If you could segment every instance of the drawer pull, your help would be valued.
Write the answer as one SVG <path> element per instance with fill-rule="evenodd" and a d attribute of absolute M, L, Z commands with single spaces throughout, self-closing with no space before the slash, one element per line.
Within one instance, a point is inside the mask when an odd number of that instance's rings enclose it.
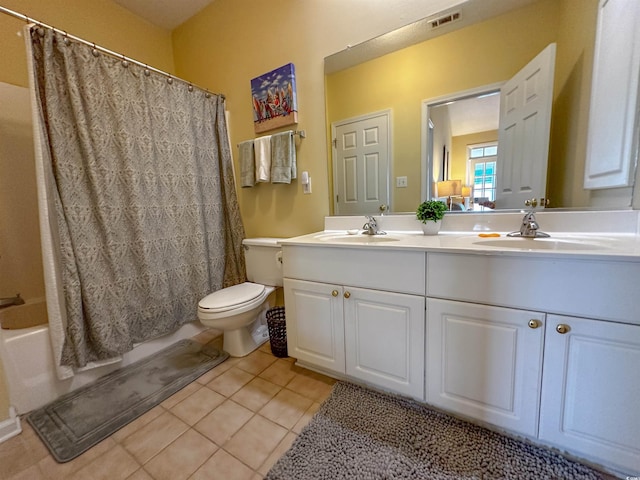
<path fill-rule="evenodd" d="M 561 334 L 566 334 L 570 329 L 570 327 L 568 325 L 564 324 L 558 324 L 556 327 L 556 331 Z"/>
<path fill-rule="evenodd" d="M 528 323 L 528 325 L 531 329 L 535 329 L 539 327 L 540 326 L 540 322 L 538 320 L 534 319 L 530 319 Z"/>
<path fill-rule="evenodd" d="M 350 298 L 351 295 L 350 292 L 346 291 L 344 294 L 344 298 L 348 298 L 346 299 Z"/>
<path fill-rule="evenodd" d="M 339 292 L 337 290 L 333 290 L 331 293 L 331 294 L 333 297 L 337 297 Z"/>

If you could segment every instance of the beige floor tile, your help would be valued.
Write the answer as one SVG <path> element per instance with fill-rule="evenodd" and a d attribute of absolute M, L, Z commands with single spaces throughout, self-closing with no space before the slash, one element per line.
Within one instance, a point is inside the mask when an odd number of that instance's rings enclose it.
<path fill-rule="evenodd" d="M 291 446 L 297 437 L 297 435 L 291 432 L 289 432 L 267 458 L 258 471 L 261 475 L 266 475 L 271 468 L 277 461 Z"/>
<path fill-rule="evenodd" d="M 235 358 L 231 357 L 198 378 L 196 381 L 201 384 L 204 385 L 208 384 L 213 379 L 218 377 L 229 370 L 237 364 L 242 358 Z"/>
<path fill-rule="evenodd" d="M 167 411 L 161 406 L 156 406 L 128 424 L 123 427 L 112 435 L 111 438 L 118 443 L 122 442 L 126 437 L 139 430 L 159 416 Z"/>
<path fill-rule="evenodd" d="M 122 444 L 135 458 L 140 464 L 144 464 L 172 442 L 190 427 L 186 424 L 169 412 L 165 412 L 136 432 L 128 436 L 122 443 Z"/>
<path fill-rule="evenodd" d="M 311 420 L 313 416 L 319 409 L 321 404 L 316 402 L 315 401 L 298 421 L 291 430 L 298 435 L 302 430 Z"/>
<path fill-rule="evenodd" d="M 285 387 L 292 390 L 317 402 L 322 403 L 330 395 L 336 380 L 320 374 L 306 370 L 304 372 L 296 375 Z"/>
<path fill-rule="evenodd" d="M 185 480 L 201 466 L 218 448 L 215 444 L 194 430 L 188 430 L 171 444 L 148 462 L 144 467 L 147 472 L 156 480 Z"/>
<path fill-rule="evenodd" d="M 287 433 L 286 429 L 259 415 L 255 415 L 225 444 L 224 449 L 240 460 L 254 470 L 258 469 L 270 455 Z"/>
<path fill-rule="evenodd" d="M 141 468 L 126 479 L 128 480 L 155 480 L 142 468 Z"/>
<path fill-rule="evenodd" d="M 48 456 L 49 452 L 30 425 L 26 421 L 22 421 L 23 432 L 0 444 L 0 479 L 8 478 L 21 472 L 34 465 L 42 459 Z"/>
<path fill-rule="evenodd" d="M 252 411 L 228 399 L 222 404 L 210 413 L 194 426 L 195 429 L 220 446 L 223 446 L 253 415 Z"/>
<path fill-rule="evenodd" d="M 194 393 L 173 407 L 170 411 L 179 418 L 189 425 L 192 426 L 218 406 L 225 401 L 225 397 L 206 387 L 202 387 Z"/>
<path fill-rule="evenodd" d="M 208 387 L 226 397 L 230 397 L 247 383 L 252 380 L 254 376 L 238 368 L 231 368 L 230 370 L 215 378 L 207 384 Z"/>
<path fill-rule="evenodd" d="M 192 382 L 162 402 L 160 405 L 161 406 L 168 410 L 180 402 L 187 398 L 198 390 L 202 386 L 196 382 Z"/>
<path fill-rule="evenodd" d="M 287 389 L 283 389 L 258 412 L 268 419 L 290 430 L 300 419 L 312 404 L 312 400 L 299 394 Z"/>
<path fill-rule="evenodd" d="M 263 371 L 277 360 L 277 358 L 270 354 L 257 350 L 256 350 L 237 363 L 236 367 L 254 375 L 257 375 Z"/>
<path fill-rule="evenodd" d="M 95 480 L 124 480 L 141 467 L 130 454 L 120 445 L 116 444 L 114 447 L 72 475 L 69 480 L 84 480 L 88 479 Z"/>
<path fill-rule="evenodd" d="M 252 470 L 237 459 L 225 451 L 220 448 L 189 480 L 209 480 L 213 479 L 236 480 L 251 480 L 254 475 L 254 471 Z"/>
<path fill-rule="evenodd" d="M 291 381 L 301 369 L 285 359 L 279 359 L 266 369 L 260 373 L 260 377 L 273 383 L 283 387 Z"/>
<path fill-rule="evenodd" d="M 222 332 L 223 331 L 211 328 L 206 330 L 199 334 L 191 338 L 191 340 L 195 341 L 204 345 L 218 338 L 222 338 Z"/>
<path fill-rule="evenodd" d="M 99 443 L 71 461 L 64 463 L 58 463 L 50 454 L 38 462 L 38 466 L 44 477 L 48 480 L 66 480 L 74 473 L 106 453 L 110 450 L 115 447 L 116 443 L 111 436 Z"/>
<path fill-rule="evenodd" d="M 42 474 L 37 465 L 32 465 L 32 466 L 8 478 L 8 480 L 47 480 Z M 0 477 L 1 479 L 6 477 Z"/>
<path fill-rule="evenodd" d="M 256 377 L 243 387 L 231 397 L 234 401 L 247 408 L 255 412 L 259 411 L 266 404 L 281 390 L 281 387 L 258 377 Z"/>

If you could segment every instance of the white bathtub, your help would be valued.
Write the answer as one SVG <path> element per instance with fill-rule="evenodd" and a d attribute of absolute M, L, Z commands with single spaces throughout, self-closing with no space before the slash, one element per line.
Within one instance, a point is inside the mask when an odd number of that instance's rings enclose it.
<path fill-rule="evenodd" d="M 53 362 L 53 355 L 49 337 L 49 327 L 44 325 L 14 330 L 0 329 L 0 354 L 8 386 L 10 403 L 20 415 L 40 407 L 71 391 L 96 379 L 116 369 L 130 364 L 154 353 L 180 340 L 192 337 L 207 329 L 198 320 L 184 325 L 177 331 L 169 335 L 137 345 L 133 350 L 123 355 L 122 361 L 94 369 L 78 373 L 73 377 L 62 381 L 57 378 Z"/>

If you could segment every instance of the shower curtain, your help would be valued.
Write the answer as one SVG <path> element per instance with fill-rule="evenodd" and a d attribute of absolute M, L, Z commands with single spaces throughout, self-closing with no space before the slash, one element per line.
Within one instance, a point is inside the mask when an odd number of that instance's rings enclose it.
<path fill-rule="evenodd" d="M 27 36 L 35 134 L 41 226 L 50 329 L 60 379 L 73 375 L 74 369 L 100 364 L 133 349 L 134 344 L 174 331 L 184 323 L 195 320 L 198 301 L 208 293 L 246 280 L 241 240 L 244 236 L 233 180 L 231 153 L 227 134 L 223 97 L 208 93 L 106 54 L 49 29 L 30 26 Z"/>

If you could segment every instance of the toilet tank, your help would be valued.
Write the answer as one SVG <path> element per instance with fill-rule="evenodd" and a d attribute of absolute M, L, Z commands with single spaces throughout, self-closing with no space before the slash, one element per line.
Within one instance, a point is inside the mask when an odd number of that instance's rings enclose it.
<path fill-rule="evenodd" d="M 245 256 L 247 279 L 251 282 L 272 286 L 283 286 L 282 257 L 282 250 L 279 244 L 280 238 L 253 238 L 243 240 L 243 247 Z"/>

